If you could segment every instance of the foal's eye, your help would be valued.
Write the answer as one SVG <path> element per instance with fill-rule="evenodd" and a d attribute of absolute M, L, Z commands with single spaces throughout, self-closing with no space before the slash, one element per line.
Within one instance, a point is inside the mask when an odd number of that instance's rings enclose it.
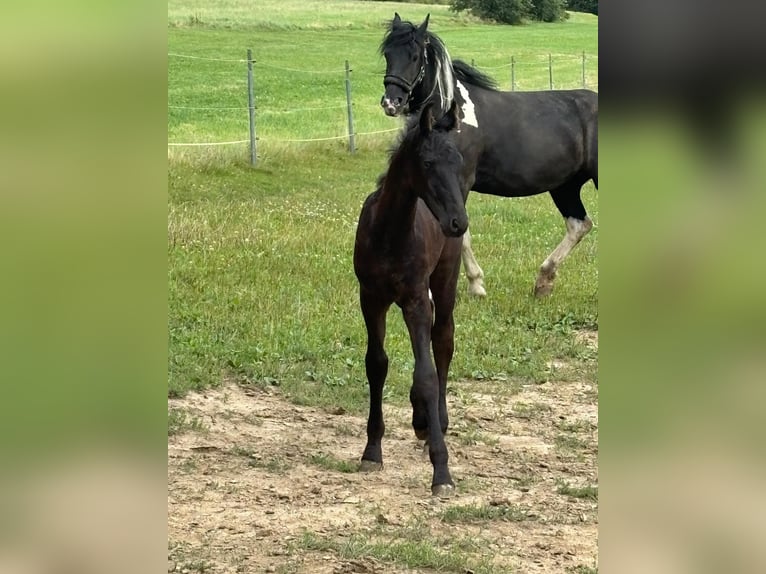
<path fill-rule="evenodd" d="M 430 161 L 424 161 L 423 164 L 426 169 L 430 169 L 432 162 Z"/>

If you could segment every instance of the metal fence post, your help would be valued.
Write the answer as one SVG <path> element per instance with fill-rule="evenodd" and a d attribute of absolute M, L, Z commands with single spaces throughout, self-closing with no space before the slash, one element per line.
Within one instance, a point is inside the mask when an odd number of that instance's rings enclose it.
<path fill-rule="evenodd" d="M 257 156 L 256 142 L 255 121 L 255 116 L 253 71 L 252 49 L 247 49 L 248 75 L 248 95 L 249 127 L 250 149 L 250 162 L 252 166 L 256 166 Z"/>
<path fill-rule="evenodd" d="M 553 89 L 552 70 L 552 58 L 550 52 L 549 55 L 549 89 L 551 90 Z"/>
<path fill-rule="evenodd" d="M 351 153 L 355 153 L 355 149 L 354 128 L 352 106 L 350 72 L 349 61 L 345 60 L 345 74 L 346 78 L 345 80 L 347 104 L 348 122 L 349 144 L 349 149 Z"/>
<path fill-rule="evenodd" d="M 515 57 L 511 55 L 511 91 L 515 91 Z"/>

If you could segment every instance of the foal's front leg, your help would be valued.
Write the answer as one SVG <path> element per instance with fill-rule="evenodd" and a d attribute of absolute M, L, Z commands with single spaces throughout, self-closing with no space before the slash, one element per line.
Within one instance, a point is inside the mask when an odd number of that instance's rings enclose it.
<path fill-rule="evenodd" d="M 410 398 L 413 409 L 413 428 L 417 437 L 428 441 L 430 459 L 434 469 L 432 483 L 432 495 L 448 496 L 455 490 L 448 466 L 448 454 L 441 426 L 439 411 L 439 381 L 430 354 L 431 322 L 431 309 L 426 290 L 421 297 L 407 303 L 402 310 L 411 340 L 415 362 Z"/>
<path fill-rule="evenodd" d="M 367 331 L 367 350 L 365 358 L 366 374 L 368 379 L 370 395 L 370 404 L 367 428 L 367 443 L 362 456 L 359 470 L 364 471 L 380 470 L 382 466 L 382 448 L 381 443 L 385 428 L 382 410 L 382 395 L 388 367 L 388 358 L 384 349 L 384 344 L 386 328 L 386 315 L 389 305 L 383 303 L 371 294 L 362 289 L 360 293 L 360 303 Z"/>

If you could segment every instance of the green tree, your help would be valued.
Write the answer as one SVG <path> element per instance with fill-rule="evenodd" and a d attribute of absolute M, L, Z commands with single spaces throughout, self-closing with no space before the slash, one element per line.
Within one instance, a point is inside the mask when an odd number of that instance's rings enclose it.
<path fill-rule="evenodd" d="M 566 12 L 567 6 L 567 0 L 532 0 L 533 6 L 532 15 L 533 19 L 545 22 L 555 22 L 565 20 L 568 16 Z"/>
<path fill-rule="evenodd" d="M 576 12 L 584 12 L 593 14 L 598 15 L 598 0 L 568 0 L 568 10 Z"/>
<path fill-rule="evenodd" d="M 532 0 L 452 0 L 450 7 L 451 11 L 458 12 L 468 10 L 478 18 L 494 20 L 502 23 L 513 24 L 519 24 L 530 18 L 533 8 Z"/>
<path fill-rule="evenodd" d="M 483 19 L 488 19 L 507 24 L 519 24 L 527 20 L 538 20 L 548 22 L 560 21 L 567 18 L 566 8 L 568 0 L 452 0 L 449 8 L 453 11 L 458 12 L 469 9 L 473 15 Z"/>

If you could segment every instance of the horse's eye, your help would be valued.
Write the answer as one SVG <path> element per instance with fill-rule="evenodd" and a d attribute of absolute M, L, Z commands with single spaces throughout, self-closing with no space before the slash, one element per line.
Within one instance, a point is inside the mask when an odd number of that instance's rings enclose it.
<path fill-rule="evenodd" d="M 426 169 L 430 169 L 431 165 L 432 167 L 432 162 L 430 161 L 424 161 L 423 164 Z"/>

